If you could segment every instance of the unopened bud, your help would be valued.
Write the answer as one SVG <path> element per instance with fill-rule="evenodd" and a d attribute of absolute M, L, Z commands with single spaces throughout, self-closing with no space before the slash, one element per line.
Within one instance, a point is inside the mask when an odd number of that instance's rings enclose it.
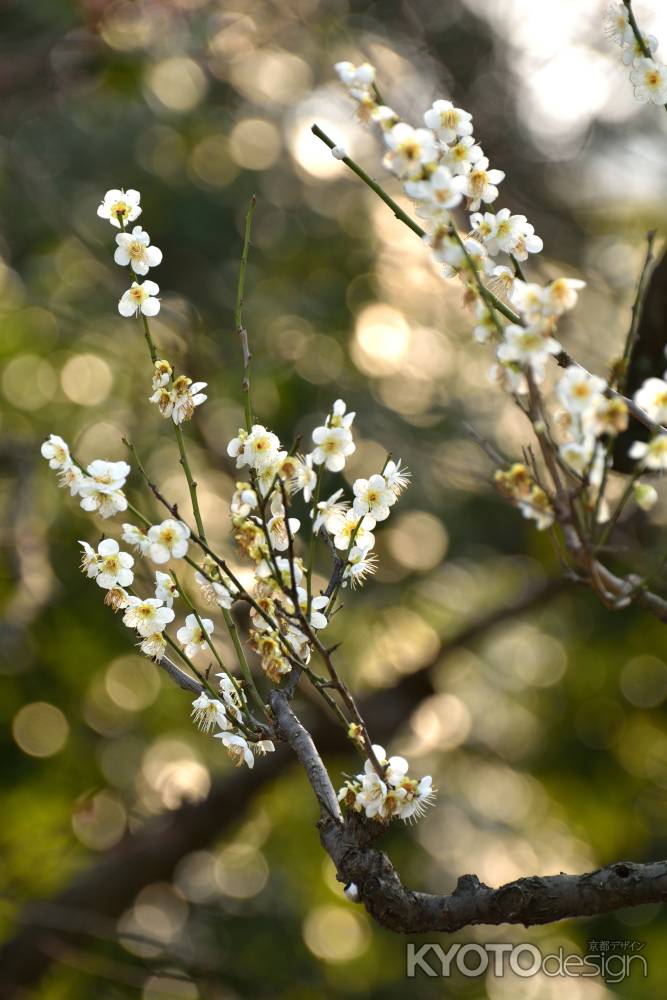
<path fill-rule="evenodd" d="M 357 903 L 360 901 L 360 896 L 358 888 L 356 884 L 352 882 L 347 885 L 344 890 L 344 894 L 347 899 L 352 902 Z"/>
<path fill-rule="evenodd" d="M 636 482 L 633 487 L 634 499 L 640 508 L 647 511 L 653 508 L 658 498 L 658 494 L 656 490 L 652 485 L 640 482 Z"/>

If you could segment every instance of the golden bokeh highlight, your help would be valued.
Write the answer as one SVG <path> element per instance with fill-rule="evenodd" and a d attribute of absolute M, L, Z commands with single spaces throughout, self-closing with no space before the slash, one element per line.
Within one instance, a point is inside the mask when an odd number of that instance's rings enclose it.
<path fill-rule="evenodd" d="M 365 952 L 370 942 L 370 933 L 364 919 L 351 910 L 334 905 L 323 905 L 312 909 L 308 914 L 303 925 L 303 936 L 305 944 L 316 957 L 326 962 L 335 963 L 345 963 L 357 958 Z"/>
<path fill-rule="evenodd" d="M 59 708 L 46 702 L 39 701 L 24 705 L 16 714 L 12 722 L 12 732 L 14 740 L 22 751 L 30 756 L 44 758 L 53 756 L 63 749 L 67 741 L 69 733 L 69 725 L 65 716 Z"/>
<path fill-rule="evenodd" d="M 30 411 L 38 410 L 52 400 L 57 388 L 57 378 L 52 365 L 48 360 L 32 354 L 24 354 L 16 357 L 7 364 L 2 374 L 2 390 L 5 397 L 10 404 L 21 410 Z"/>
<path fill-rule="evenodd" d="M 118 707 L 128 712 L 137 712 L 146 708 L 154 702 L 161 689 L 161 679 L 157 667 L 150 660 L 134 655 L 116 658 L 108 667 L 105 676 L 105 686 L 107 694 Z"/>
<path fill-rule="evenodd" d="M 411 511 L 397 515 L 392 526 L 387 531 L 387 544 L 392 557 L 406 569 L 416 572 L 427 572 L 440 564 L 446 555 L 449 544 L 449 536 L 445 527 L 439 519 L 429 513 L 421 511 Z"/>
<path fill-rule="evenodd" d="M 109 364 L 102 358 L 95 354 L 89 353 L 82 353 L 71 357 L 64 363 L 60 376 L 61 385 L 66 397 L 78 405 L 91 406 L 100 404 L 109 396 L 113 383 L 113 375 Z"/>
<path fill-rule="evenodd" d="M 392 374 L 400 370 L 403 361 L 410 350 L 411 338 L 410 329 L 402 313 L 390 306 L 378 302 L 365 307 L 356 318 L 354 339 L 351 345 L 351 353 L 355 364 L 364 374 L 375 377 Z"/>
<path fill-rule="evenodd" d="M 276 162 L 280 153 L 281 145 L 280 133 L 274 124 L 264 119 L 258 118 L 246 118 L 236 123 L 229 136 L 229 146 L 231 154 L 238 165 L 246 169 L 255 170 L 266 170 Z"/>
<path fill-rule="evenodd" d="M 218 856 L 214 869 L 214 879 L 223 895 L 237 899 L 248 899 L 258 894 L 266 885 L 269 875 L 269 868 L 263 854 L 250 844 L 235 843 L 224 848 Z"/>
<path fill-rule="evenodd" d="M 125 832 L 127 815 L 124 805 L 116 795 L 106 791 L 102 791 L 77 804 L 72 815 L 72 829 L 78 840 L 89 849 L 101 851 L 107 850 L 119 842 Z"/>
<path fill-rule="evenodd" d="M 170 111 L 181 113 L 192 111 L 204 98 L 207 88 L 207 80 L 198 63 L 188 57 L 175 56 L 163 60 L 152 67 L 147 74 L 146 85 L 149 96 L 153 95 L 164 107 Z"/>

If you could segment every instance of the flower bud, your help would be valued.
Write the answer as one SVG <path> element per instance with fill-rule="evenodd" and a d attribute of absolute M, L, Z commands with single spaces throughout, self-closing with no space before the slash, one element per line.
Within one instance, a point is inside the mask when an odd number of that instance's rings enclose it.
<path fill-rule="evenodd" d="M 634 498 L 639 507 L 643 510 L 648 511 L 652 509 L 656 503 L 658 498 L 658 494 L 656 490 L 652 485 L 640 482 L 636 482 L 633 487 Z"/>

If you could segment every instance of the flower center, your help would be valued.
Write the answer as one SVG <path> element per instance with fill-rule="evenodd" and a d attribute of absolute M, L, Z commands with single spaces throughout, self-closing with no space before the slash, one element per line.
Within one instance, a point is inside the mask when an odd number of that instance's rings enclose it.
<path fill-rule="evenodd" d="M 132 241 L 128 247 L 128 252 L 130 257 L 136 260 L 139 260 L 145 257 L 145 246 L 139 241 Z"/>

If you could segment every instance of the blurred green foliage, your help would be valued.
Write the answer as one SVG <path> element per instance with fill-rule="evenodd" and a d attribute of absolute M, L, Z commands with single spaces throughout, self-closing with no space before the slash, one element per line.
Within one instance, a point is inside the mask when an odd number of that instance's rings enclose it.
<path fill-rule="evenodd" d="M 526 432 L 509 406 L 487 388 L 488 355 L 472 344 L 458 286 L 440 281 L 413 238 L 321 149 L 308 131 L 314 119 L 334 130 L 375 175 L 381 176 L 375 139 L 358 126 L 332 79 L 332 62 L 365 54 L 377 63 L 387 98 L 412 120 L 436 97 L 450 95 L 474 113 L 477 134 L 494 163 L 508 172 L 502 202 L 528 214 L 547 245 L 535 276 L 582 270 L 590 288 L 563 332 L 568 348 L 602 371 L 623 337 L 644 224 L 662 222 L 650 152 L 657 120 L 630 107 L 624 118 L 607 114 L 625 80 L 585 116 L 575 106 L 567 129 L 531 132 L 511 49 L 488 5 L 282 0 L 63 3 L 16 0 L 7 6 L 0 81 L 3 90 L 0 205 L 2 626 L 0 648 L 2 738 L 1 923 L 8 935 L 23 901 L 51 894 L 148 816 L 206 794 L 212 776 L 229 766 L 216 744 L 192 729 L 187 700 L 132 651 L 125 631 L 78 571 L 78 540 L 101 531 L 56 486 L 38 453 L 49 432 L 62 434 L 82 460 L 124 458 L 121 434 L 130 436 L 171 497 L 187 503 L 173 441 L 149 404 L 149 371 L 140 330 L 115 312 L 127 276 L 112 263 L 113 232 L 94 213 L 107 187 L 139 187 L 143 224 L 166 255 L 157 275 L 164 304 L 154 334 L 179 369 L 209 382 L 209 400 L 187 430 L 210 535 L 230 552 L 226 508 L 235 476 L 224 448 L 241 421 L 239 351 L 232 320 L 242 220 L 251 192 L 259 197 L 245 311 L 252 344 L 254 408 L 286 440 L 308 435 L 317 417 L 341 394 L 357 412 L 358 449 L 348 475 L 374 468 L 389 450 L 407 460 L 415 478 L 400 511 L 378 538 L 383 570 L 336 623 L 347 675 L 361 689 L 390 684 L 429 658 L 444 634 L 559 568 L 550 545 L 491 492 L 489 462 L 463 430 L 468 419 L 508 454 L 517 454 Z M 436 778 L 438 805 L 415 830 L 392 831 L 387 843 L 408 885 L 445 890 L 467 870 L 496 883 L 533 871 L 578 870 L 621 858 L 649 860 L 663 856 L 667 760 L 667 674 L 662 627 L 635 610 L 612 616 L 586 593 L 572 591 L 538 612 L 505 624 L 440 664 L 436 697 L 407 720 L 392 749 L 408 749 Z M 313 800 L 296 770 L 263 790 L 235 833 L 185 861 L 171 885 L 147 886 L 114 933 L 92 931 L 89 946 L 56 962 L 36 995 L 46 1000 L 138 997 L 403 997 L 405 942 L 379 929 L 344 899 L 316 839 Z M 599 919 L 538 929 L 467 929 L 461 941 L 535 941 L 549 950 L 583 948 L 592 938 L 643 940 L 653 985 L 666 981 L 665 918 L 653 906 Z M 526 996 L 645 997 L 645 982 L 634 976 L 622 984 L 521 981 Z M 458 978 L 406 984 L 419 996 L 514 997 L 517 982 Z M 593 199 L 580 194 L 601 163 L 621 163 L 626 148 L 650 150 L 634 159 L 639 181 L 626 193 L 605 173 Z M 217 959 L 214 984 L 175 952 L 183 945 Z M 649 556 L 658 543 L 658 527 L 631 524 L 631 538 Z M 153 940 L 147 945 L 121 937 L 129 928 Z M 150 509 L 135 479 L 131 499 Z M 333 760 L 333 774 L 354 764 Z"/>

